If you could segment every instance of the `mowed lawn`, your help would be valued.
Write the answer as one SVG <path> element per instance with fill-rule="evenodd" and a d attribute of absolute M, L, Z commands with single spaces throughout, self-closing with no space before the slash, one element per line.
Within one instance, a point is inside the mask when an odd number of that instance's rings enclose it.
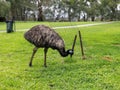
<path fill-rule="evenodd" d="M 34 46 L 26 41 L 23 36 L 25 32 L 21 31 L 22 32 L 17 32 L 12 33 L 0 32 L 0 90 L 120 90 L 120 22 L 114 22 L 107 24 L 103 25 L 99 25 L 87 27 L 76 28 L 64 29 L 59 29 L 55 31 L 60 34 L 60 36 L 64 39 L 66 47 L 66 50 L 71 48 L 75 34 L 79 35 L 78 34 L 78 30 L 81 30 L 82 37 L 85 55 L 87 59 L 83 60 L 81 58 L 81 52 L 79 40 L 78 36 L 73 57 L 71 59 L 70 56 L 64 58 L 60 56 L 60 54 L 55 50 L 50 49 L 48 50 L 47 59 L 47 68 L 43 67 L 43 65 L 44 53 L 42 48 L 39 49 L 34 58 L 33 63 L 33 67 L 29 67 L 28 65 Z M 24 22 L 19 22 L 22 24 L 16 24 L 16 28 L 20 29 L 24 29 L 29 28 L 31 23 L 31 27 L 35 25 L 34 22 L 29 22 L 25 26 Z M 53 23 L 47 22 L 43 24 L 49 25 L 48 24 L 52 27 L 57 26 L 65 26 L 64 23 L 60 22 L 55 22 Z M 73 25 L 79 24 L 83 24 L 85 23 L 75 22 L 71 24 Z M 0 28 L 2 30 L 6 29 L 4 28 L 5 24 L 1 23 L 0 24 L 4 26 Z M 70 23 L 68 24 L 66 25 L 70 25 Z M 24 28 L 21 27 L 23 26 Z"/>
<path fill-rule="evenodd" d="M 20 31 L 18 30 L 23 30 L 31 28 L 33 26 L 41 24 L 46 25 L 50 27 L 54 27 L 67 26 L 81 25 L 84 24 L 92 24 L 97 23 L 95 22 L 58 22 L 60 23 L 56 22 L 39 22 L 35 21 L 37 22 L 33 21 L 15 21 L 15 24 L 13 24 L 13 28 L 15 28 L 17 32 L 17 30 Z M 4 31 L 2 30 L 6 31 L 6 23 L 4 22 L 5 23 L 0 22 L 0 32 L 1 30 Z M 98 23 L 100 23 L 100 22 L 96 22 Z"/>

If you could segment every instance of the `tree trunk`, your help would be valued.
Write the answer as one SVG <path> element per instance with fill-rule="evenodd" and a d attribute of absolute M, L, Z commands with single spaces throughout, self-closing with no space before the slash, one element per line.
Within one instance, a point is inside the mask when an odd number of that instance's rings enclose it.
<path fill-rule="evenodd" d="M 102 15 L 100 20 L 103 21 L 104 19 L 104 17 Z"/>
<path fill-rule="evenodd" d="M 84 13 L 83 20 L 84 21 L 86 21 L 86 17 Z"/>
<path fill-rule="evenodd" d="M 42 6 L 42 2 L 39 0 L 38 1 L 38 21 L 43 21 L 43 17 Z"/>
<path fill-rule="evenodd" d="M 80 15 L 81 13 L 79 11 L 78 20 L 79 22 L 80 20 Z"/>
<path fill-rule="evenodd" d="M 68 20 L 71 21 L 71 8 L 69 8 L 68 11 Z"/>
<path fill-rule="evenodd" d="M 91 21 L 95 21 L 95 17 L 93 15 L 91 18 Z"/>

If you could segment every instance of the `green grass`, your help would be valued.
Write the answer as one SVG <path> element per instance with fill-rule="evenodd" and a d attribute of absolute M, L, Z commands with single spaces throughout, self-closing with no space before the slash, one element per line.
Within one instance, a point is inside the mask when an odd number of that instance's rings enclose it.
<path fill-rule="evenodd" d="M 27 29 L 31 28 L 31 27 L 39 24 L 43 24 L 51 27 L 63 26 L 67 26 L 78 25 L 83 24 L 96 23 L 94 22 L 40 22 L 28 21 L 20 22 L 22 21 L 17 21 L 15 22 L 16 30 Z M 6 23 L 1 23 L 0 21 L 0 30 L 6 30 Z"/>
<path fill-rule="evenodd" d="M 82 60 L 81 55 L 79 43 L 79 39 L 77 37 L 77 42 L 75 48 L 75 55 L 74 53 L 72 60 L 69 56 L 65 58 L 61 57 L 57 51 L 55 50 L 49 49 L 47 57 L 47 68 L 43 68 L 43 49 L 39 49 L 39 50 L 36 54 L 33 61 L 33 67 L 29 67 L 28 65 L 30 57 L 32 53 L 32 50 L 34 46 L 29 43 L 23 38 L 24 32 L 4 33 L 6 32 L 0 33 L 0 90 L 120 90 L 120 22 L 114 22 L 114 23 L 102 25 L 93 26 L 89 27 L 83 27 L 79 28 L 81 30 L 83 42 L 84 49 L 86 57 L 86 60 Z M 60 29 L 55 31 L 57 32 L 61 35 L 65 42 L 66 48 L 67 49 L 71 48 L 71 45 L 73 41 L 74 35 L 78 33 L 78 28 L 75 29 Z M 56 25 L 57 26 L 61 24 L 57 23 L 50 23 L 52 27 L 52 25 Z M 23 22 L 16 27 L 20 27 L 25 23 Z M 26 24 L 27 29 L 29 27 L 29 23 L 28 26 Z M 33 25 L 37 25 L 35 24 L 31 22 L 32 24 Z M 77 24 L 77 22 L 74 23 Z"/>

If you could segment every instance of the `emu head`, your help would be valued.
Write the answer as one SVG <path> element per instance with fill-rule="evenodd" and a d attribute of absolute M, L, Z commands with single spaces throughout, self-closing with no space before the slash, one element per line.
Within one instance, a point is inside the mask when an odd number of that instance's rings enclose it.
<path fill-rule="evenodd" d="M 74 48 L 76 41 L 77 35 L 75 35 L 72 47 L 72 49 L 69 49 L 68 52 L 70 54 L 71 58 L 74 53 Z"/>
<path fill-rule="evenodd" d="M 65 48 L 62 48 L 58 49 L 58 50 L 61 55 L 61 56 L 65 57 L 69 55 L 72 57 L 72 56 L 74 53 L 74 48 L 76 41 L 77 36 L 76 34 L 74 40 L 73 44 L 72 49 L 70 49 L 66 51 L 65 52 Z"/>
<path fill-rule="evenodd" d="M 67 53 L 70 54 L 71 58 L 72 56 L 74 53 L 75 52 L 71 49 L 67 50 Z"/>

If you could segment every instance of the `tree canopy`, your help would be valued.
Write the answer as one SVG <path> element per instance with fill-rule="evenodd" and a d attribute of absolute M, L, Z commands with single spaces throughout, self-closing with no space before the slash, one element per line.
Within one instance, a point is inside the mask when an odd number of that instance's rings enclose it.
<path fill-rule="evenodd" d="M 0 0 L 0 17 L 4 16 L 7 18 L 13 18 L 17 20 L 34 20 L 43 21 L 47 20 L 56 21 L 78 21 L 82 20 L 85 21 L 89 20 L 93 21 L 97 20 L 97 19 L 102 21 L 107 20 L 120 20 L 120 10 L 116 7 L 120 4 L 120 0 Z"/>

